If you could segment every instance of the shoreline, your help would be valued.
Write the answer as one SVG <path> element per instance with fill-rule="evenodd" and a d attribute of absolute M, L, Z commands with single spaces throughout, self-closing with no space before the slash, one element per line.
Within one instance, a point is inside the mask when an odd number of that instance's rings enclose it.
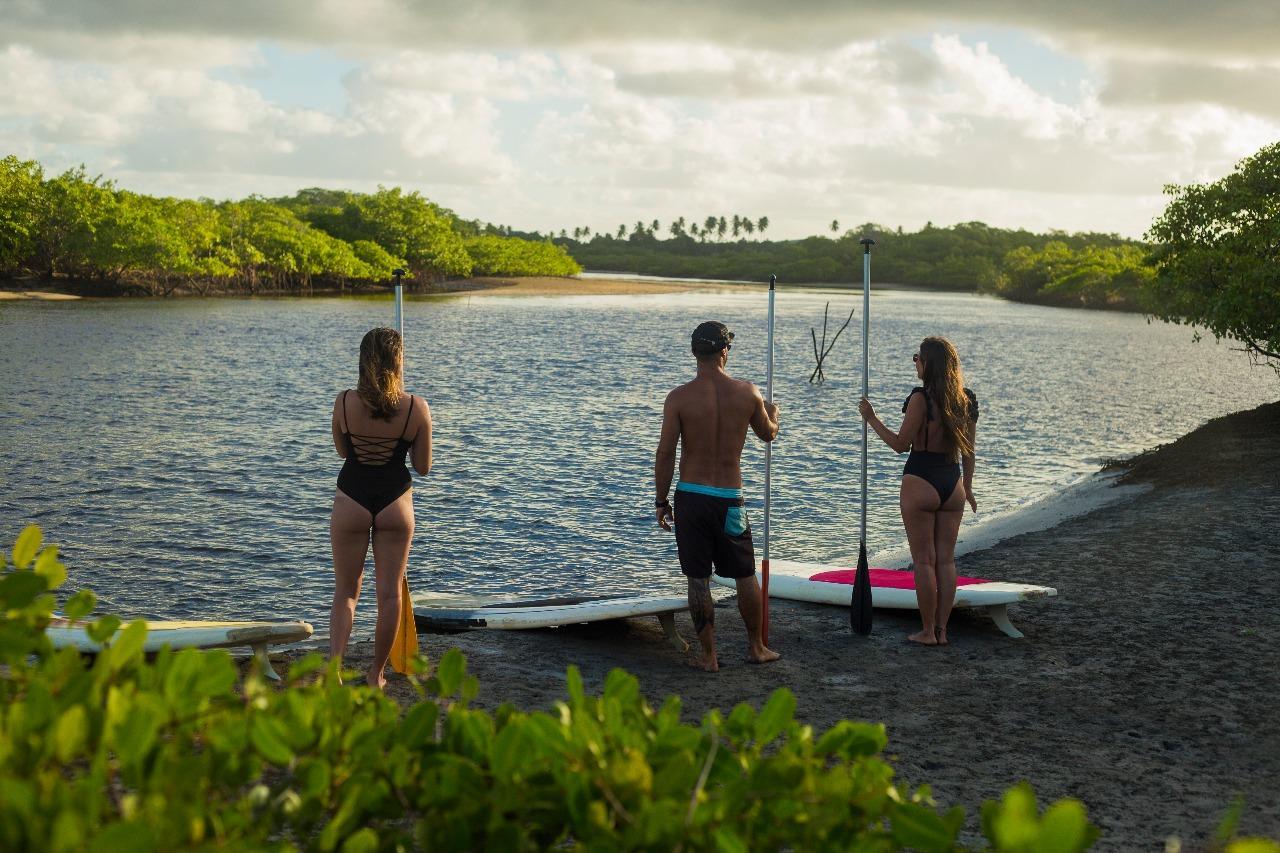
<path fill-rule="evenodd" d="M 616 278 L 606 274 L 592 274 L 588 277 L 516 276 L 484 276 L 438 282 L 425 289 L 406 292 L 406 298 L 415 301 L 426 298 L 457 296 L 532 296 L 537 297 L 599 295 L 656 295 L 668 293 L 749 290 L 767 290 L 768 282 L 692 280 L 632 277 L 620 272 Z M 67 301 L 87 299 L 280 298 L 362 298 L 386 295 L 386 288 L 354 288 L 318 287 L 304 292 L 296 290 L 261 290 L 253 293 L 231 290 L 192 291 L 180 289 L 164 295 L 102 290 L 101 285 L 57 279 L 30 278 L 0 281 L 0 301 Z M 872 282 L 873 291 L 902 291 L 924 293 L 985 295 L 977 291 L 890 283 Z M 784 287 L 802 290 L 860 290 L 860 284 L 852 281 L 846 284 L 817 282 L 787 282 Z"/>
<path fill-rule="evenodd" d="M 522 632 L 485 631 L 420 635 L 423 651 L 434 661 L 448 648 L 462 649 L 482 687 L 474 705 L 492 710 L 505 701 L 527 709 L 549 709 L 565 695 L 565 669 L 578 665 L 589 690 L 598 690 L 614 666 L 633 672 L 653 705 L 673 694 L 683 697 L 685 720 L 744 701 L 758 707 L 777 687 L 790 687 L 798 698 L 797 719 L 819 732 L 844 718 L 885 722 L 890 736 L 886 754 L 908 786 L 928 783 L 941 806 L 966 806 L 968 834 L 977 831 L 979 805 L 1020 780 L 1031 781 L 1041 802 L 1071 796 L 1083 801 L 1102 832 L 1097 849 L 1151 848 L 1176 835 L 1188 850 L 1204 847 L 1238 791 L 1246 795 L 1240 833 L 1280 837 L 1280 721 L 1273 709 L 1280 687 L 1280 523 L 1280 402 L 1215 419 L 1177 440 L 1122 462 L 1072 498 L 1079 513 L 1038 501 L 1029 514 L 1049 523 L 1010 527 L 994 544 L 978 537 L 959 563 L 964 575 L 1054 586 L 1059 597 L 1016 605 L 1010 615 L 1027 638 L 1006 639 L 985 616 L 956 610 L 946 648 L 919 648 L 904 641 L 919 619 L 906 611 L 876 611 L 873 634 L 863 639 L 849 632 L 846 609 L 772 599 L 770 644 L 784 656 L 776 665 L 750 666 L 741 659 L 746 637 L 732 595 L 715 605 L 722 672 L 712 675 L 690 671 L 651 618 Z M 404 678 L 388 674 L 388 693 L 404 705 L 416 697 Z M 368 665 L 368 642 L 352 644 L 350 666 Z M 680 613 L 676 627 L 687 640 L 695 636 L 689 618 Z"/>

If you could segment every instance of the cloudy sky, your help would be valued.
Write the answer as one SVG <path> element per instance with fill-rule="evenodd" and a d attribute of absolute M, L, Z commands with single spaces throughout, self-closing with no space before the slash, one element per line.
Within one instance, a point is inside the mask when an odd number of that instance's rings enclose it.
<path fill-rule="evenodd" d="M 1210 6 L 1181 0 L 974 0 L 902 0 L 889 11 L 855 0 L 630 0 L 360 0 L 215 0 L 0 0 L 0 149 L 60 170 L 80 162 L 131 189 L 156 194 L 223 198 L 320 186 L 367 190 L 383 184 L 417 189 L 460 214 L 526 229 L 616 228 L 617 224 L 717 214 L 771 217 L 770 236 L 791 237 L 823 232 L 832 219 L 917 227 L 977 220 L 1008 227 L 1113 231 L 1139 237 L 1162 207 L 1162 185 L 1219 178 L 1239 159 L 1280 137 L 1280 4 L 1271 0 L 1222 0 Z"/>

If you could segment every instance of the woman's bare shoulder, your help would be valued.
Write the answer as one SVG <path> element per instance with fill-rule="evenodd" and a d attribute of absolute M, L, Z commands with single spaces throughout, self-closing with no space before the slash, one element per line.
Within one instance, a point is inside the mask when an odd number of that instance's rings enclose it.
<path fill-rule="evenodd" d="M 414 417 L 422 417 L 429 416 L 430 410 L 429 404 L 424 396 L 413 394 L 406 394 L 414 410 Z"/>

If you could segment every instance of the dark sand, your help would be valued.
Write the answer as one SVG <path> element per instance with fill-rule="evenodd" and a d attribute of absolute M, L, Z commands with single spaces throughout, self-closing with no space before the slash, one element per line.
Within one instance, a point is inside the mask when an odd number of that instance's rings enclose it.
<path fill-rule="evenodd" d="M 1043 531 L 1018 536 L 961 559 L 963 574 L 1056 586 L 1058 598 L 1011 607 L 1011 617 L 1027 638 L 1007 639 L 985 617 L 957 611 L 948 648 L 921 648 L 904 641 L 919 623 L 904 611 L 878 611 L 870 638 L 852 636 L 844 609 L 774 600 L 771 644 L 784 658 L 766 667 L 743 662 L 744 635 L 733 598 L 719 603 L 716 616 L 724 669 L 713 676 L 690 671 L 651 619 L 538 631 L 423 635 L 423 647 L 433 659 L 452 646 L 464 651 L 482 686 L 476 705 L 490 709 L 506 701 L 527 709 L 548 709 L 563 696 L 566 666 L 579 665 L 589 688 L 599 688 L 611 667 L 635 672 L 653 703 L 672 693 L 683 697 L 686 719 L 697 720 L 708 708 L 762 703 L 773 689 L 786 685 L 798 695 L 798 717 L 821 731 L 843 717 L 886 722 L 890 756 L 906 784 L 930 783 L 941 806 L 965 805 L 974 832 L 980 804 L 1019 780 L 1030 780 L 1042 800 L 1077 796 L 1103 831 L 1099 849 L 1162 849 L 1167 837 L 1180 836 L 1186 849 L 1200 849 L 1237 792 L 1245 794 L 1244 833 L 1280 836 L 1280 402 L 1213 421 L 1179 441 L 1130 461 L 1124 481 L 1152 483 L 1152 490 Z M 388 691 L 404 703 L 412 700 L 408 685 L 393 673 Z M 361 643 L 348 661 L 355 667 L 367 665 L 370 646 Z M 684 637 L 693 639 L 689 618 L 683 613 L 676 622 Z"/>

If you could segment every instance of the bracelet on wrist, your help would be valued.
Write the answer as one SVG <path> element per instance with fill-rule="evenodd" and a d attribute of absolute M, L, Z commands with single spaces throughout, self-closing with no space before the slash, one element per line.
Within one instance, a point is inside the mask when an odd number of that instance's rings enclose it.
<path fill-rule="evenodd" d="M 664 498 L 659 500 L 655 500 L 655 508 L 666 508 L 670 507 L 669 499 Z"/>

